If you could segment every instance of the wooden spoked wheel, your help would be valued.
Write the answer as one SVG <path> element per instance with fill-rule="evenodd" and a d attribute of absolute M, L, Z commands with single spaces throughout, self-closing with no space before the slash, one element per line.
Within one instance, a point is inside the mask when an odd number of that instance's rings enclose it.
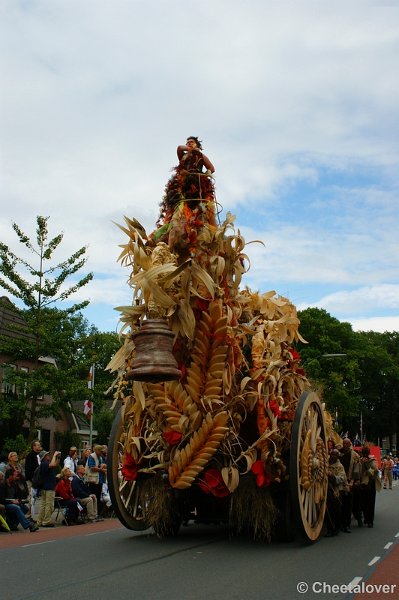
<path fill-rule="evenodd" d="M 141 491 L 142 483 L 140 480 L 131 481 L 124 478 L 121 472 L 123 455 L 123 445 L 125 434 L 124 424 L 122 421 L 122 414 L 120 409 L 115 419 L 112 427 L 109 445 L 109 450 L 107 470 L 108 482 L 112 505 L 116 515 L 123 525 L 129 529 L 140 531 L 150 528 L 143 517 L 143 503 Z"/>
<path fill-rule="evenodd" d="M 293 513 L 301 533 L 310 541 L 317 541 L 322 529 L 326 507 L 328 482 L 327 475 L 327 466 L 328 462 L 325 427 L 323 410 L 320 400 L 315 392 L 304 392 L 299 400 L 292 429 L 291 440 L 290 469 L 290 488 Z"/>

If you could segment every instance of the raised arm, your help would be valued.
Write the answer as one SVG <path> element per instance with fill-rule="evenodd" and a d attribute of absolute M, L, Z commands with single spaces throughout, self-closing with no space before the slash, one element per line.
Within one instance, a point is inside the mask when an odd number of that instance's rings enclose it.
<path fill-rule="evenodd" d="M 186 145 L 179 145 L 177 148 L 177 154 L 179 161 L 181 160 L 185 152 L 187 152 L 191 149 Z"/>
<path fill-rule="evenodd" d="M 205 168 L 213 173 L 215 172 L 215 168 L 209 159 L 206 155 L 202 154 L 202 156 Z"/>

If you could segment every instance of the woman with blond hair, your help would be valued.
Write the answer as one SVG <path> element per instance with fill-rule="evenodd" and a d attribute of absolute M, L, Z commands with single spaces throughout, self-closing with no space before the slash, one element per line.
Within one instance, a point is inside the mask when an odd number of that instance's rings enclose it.
<path fill-rule="evenodd" d="M 68 467 L 64 467 L 61 471 L 58 482 L 55 489 L 56 495 L 62 498 L 66 508 L 65 522 L 69 525 L 74 525 L 78 524 L 79 512 L 78 502 L 73 493 L 70 478 L 74 475 Z"/>

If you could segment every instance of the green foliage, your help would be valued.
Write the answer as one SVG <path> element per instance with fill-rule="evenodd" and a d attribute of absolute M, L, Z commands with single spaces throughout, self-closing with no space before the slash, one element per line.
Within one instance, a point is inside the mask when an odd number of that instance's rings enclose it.
<path fill-rule="evenodd" d="M 67 299 L 82 287 L 86 285 L 94 277 L 91 272 L 68 288 L 63 290 L 63 285 L 68 278 L 74 275 L 86 264 L 87 260 L 84 256 L 88 248 L 82 247 L 67 259 L 57 264 L 50 264 L 46 269 L 46 263 L 53 258 L 53 254 L 63 240 L 63 234 L 57 235 L 48 242 L 48 217 L 37 216 L 37 247 L 33 244 L 28 236 L 14 222 L 12 226 L 19 239 L 19 242 L 35 255 L 37 264 L 33 265 L 13 253 L 4 243 L 0 243 L 0 273 L 4 276 L 0 277 L 0 285 L 14 297 L 19 299 L 27 307 L 36 311 L 36 317 L 40 322 L 39 313 L 40 309 L 58 301 L 62 301 Z M 75 305 L 68 309 L 69 312 L 74 313 L 88 305 L 88 301 Z M 29 281 L 19 272 L 18 268 L 29 275 Z"/>
<path fill-rule="evenodd" d="M 13 438 L 7 438 L 4 440 L 4 444 L 3 448 L 9 452 L 17 452 L 18 456 L 24 455 L 26 452 L 30 450 L 30 447 L 23 435 L 20 433 Z"/>
<path fill-rule="evenodd" d="M 97 430 L 96 443 L 104 444 L 108 444 L 113 421 L 115 416 L 114 412 L 109 409 L 105 407 L 97 414 L 95 413 L 94 419 L 95 423 L 95 429 Z"/>
<path fill-rule="evenodd" d="M 32 361 L 35 366 L 29 373 L 14 375 L 24 379 L 24 396 L 26 407 L 26 417 L 29 421 L 30 437 L 33 437 L 39 417 L 51 415 L 58 419 L 61 409 L 67 409 L 66 390 L 73 385 L 71 379 L 71 358 L 87 325 L 79 314 L 80 310 L 87 306 L 87 301 L 77 304 L 60 311 L 51 306 L 55 303 L 65 301 L 93 278 L 93 274 L 89 273 L 80 279 L 75 278 L 76 273 L 86 265 L 86 247 L 82 247 L 68 258 L 58 263 L 52 263 L 53 255 L 63 240 L 63 233 L 49 239 L 48 234 L 48 217 L 37 216 L 36 246 L 15 222 L 13 228 L 20 242 L 34 255 L 35 264 L 31 264 L 11 251 L 7 245 L 0 243 L 0 286 L 21 302 L 25 308 L 22 312 L 23 322 L 19 321 L 15 326 L 15 336 L 0 339 L 0 352 L 10 357 L 13 362 L 23 359 Z M 48 355 L 56 359 L 58 368 L 48 365 L 42 368 L 40 358 Z M 41 401 L 47 395 L 51 395 L 53 400 L 51 406 Z M 69 287 L 64 284 L 72 277 L 74 281 Z"/>
<path fill-rule="evenodd" d="M 71 447 L 76 446 L 79 451 L 80 445 L 80 436 L 77 434 L 69 431 L 61 432 L 56 431 L 54 435 L 55 445 L 57 450 L 61 452 L 61 466 L 63 465 L 63 461 L 68 454 Z"/>
<path fill-rule="evenodd" d="M 367 439 L 376 441 L 387 435 L 392 437 L 397 430 L 397 416 L 399 408 L 399 333 L 354 332 L 349 324 L 335 319 L 324 310 L 312 308 L 299 312 L 301 335 L 307 340 L 308 345 L 298 344 L 304 367 L 314 387 L 320 390 L 324 401 L 332 414 L 338 413 L 338 431 L 350 431 L 353 435 L 360 432 L 360 415 L 362 415 L 363 433 Z M 327 357 L 328 354 L 344 355 Z"/>

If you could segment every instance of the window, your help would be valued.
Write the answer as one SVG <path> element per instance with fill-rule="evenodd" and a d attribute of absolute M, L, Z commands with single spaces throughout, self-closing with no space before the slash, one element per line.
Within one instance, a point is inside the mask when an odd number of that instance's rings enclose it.
<path fill-rule="evenodd" d="M 27 395 L 27 386 L 28 384 L 26 380 L 19 388 L 18 391 L 18 393 L 23 395 L 25 398 Z M 21 373 L 29 373 L 29 369 L 26 367 L 20 367 L 20 369 L 19 369 Z"/>
<path fill-rule="evenodd" d="M 16 371 L 16 365 L 3 363 L 1 371 L 2 371 L 1 384 L 1 392 L 5 394 L 16 393 L 16 388 L 15 384 L 10 383 L 10 371 Z"/>

